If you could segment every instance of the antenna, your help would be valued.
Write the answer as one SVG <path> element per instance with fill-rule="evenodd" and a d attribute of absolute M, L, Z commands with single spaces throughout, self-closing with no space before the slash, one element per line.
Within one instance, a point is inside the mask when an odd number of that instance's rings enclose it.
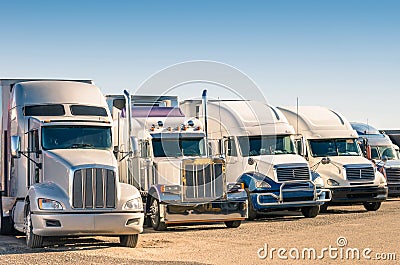
<path fill-rule="evenodd" d="M 300 134 L 298 133 L 299 119 L 299 99 L 297 96 L 296 111 L 296 120 L 297 118 L 296 123 L 296 134 Z"/>
<path fill-rule="evenodd" d="M 220 139 L 222 139 L 222 130 L 221 115 L 221 102 L 219 96 L 218 98 L 219 114 L 219 118 L 220 134 Z"/>
<path fill-rule="evenodd" d="M 202 94 L 203 111 L 204 119 L 205 127 L 204 125 L 206 140 L 206 156 L 208 156 L 209 155 L 208 148 L 209 141 L 208 136 L 208 125 L 207 108 L 207 90 L 205 89 Z"/>

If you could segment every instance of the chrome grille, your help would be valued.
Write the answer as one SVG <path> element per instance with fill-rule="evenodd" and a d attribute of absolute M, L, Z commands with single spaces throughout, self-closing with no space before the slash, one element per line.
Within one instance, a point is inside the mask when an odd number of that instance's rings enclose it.
<path fill-rule="evenodd" d="M 115 208 L 116 204 L 116 178 L 113 170 L 98 168 L 90 168 L 86 169 L 82 169 L 75 171 L 73 179 L 72 200 L 72 207 L 78 209 L 88 209 L 111 208 Z"/>
<path fill-rule="evenodd" d="M 386 169 L 386 173 L 387 181 L 390 182 L 400 182 L 400 168 L 388 168 Z"/>
<path fill-rule="evenodd" d="M 208 200 L 212 200 L 217 199 L 223 197 L 226 191 L 225 177 L 223 167 L 224 169 L 224 163 L 184 163 L 183 170 L 184 170 L 183 193 L 183 200 L 188 201 Z"/>
<path fill-rule="evenodd" d="M 374 170 L 371 165 L 370 167 L 357 167 L 351 168 L 353 167 L 347 167 L 346 170 L 346 175 L 348 180 L 353 181 L 357 181 L 374 180 L 375 177 Z"/>
<path fill-rule="evenodd" d="M 282 182 L 289 181 L 294 181 L 298 180 L 301 181 L 305 181 L 310 180 L 310 175 L 309 168 L 306 166 L 301 166 L 299 167 L 278 167 L 276 168 L 277 176 L 278 181 Z"/>

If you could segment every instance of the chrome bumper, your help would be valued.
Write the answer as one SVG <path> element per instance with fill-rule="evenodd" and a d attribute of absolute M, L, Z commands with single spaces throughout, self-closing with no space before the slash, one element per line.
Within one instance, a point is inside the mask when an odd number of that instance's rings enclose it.
<path fill-rule="evenodd" d="M 51 236 L 102 235 L 106 236 L 119 235 L 140 234 L 143 230 L 144 213 L 137 212 L 139 213 L 120 213 L 84 213 L 80 214 L 68 213 L 64 214 L 60 213 L 49 213 L 45 214 L 37 213 L 32 214 L 33 232 L 34 233 L 41 236 Z M 54 226 L 54 224 L 59 224 L 59 226 Z"/>
<path fill-rule="evenodd" d="M 247 201 L 243 201 L 241 202 L 236 202 L 236 209 L 223 209 L 223 206 L 218 206 L 207 211 L 201 212 L 194 210 L 185 211 L 184 213 L 168 212 L 168 204 L 160 204 L 160 214 L 161 220 L 167 224 L 173 224 L 196 223 L 209 223 L 230 221 L 241 220 L 245 220 L 247 217 Z"/>
<path fill-rule="evenodd" d="M 322 204 L 331 200 L 332 196 L 331 190 L 327 189 L 317 189 L 312 181 L 302 181 L 303 183 L 306 182 L 311 183 L 313 187 L 313 200 L 297 201 L 284 202 L 284 193 L 304 192 L 306 190 L 303 188 L 289 189 L 283 190 L 285 184 L 295 183 L 299 181 L 289 181 L 285 182 L 280 186 L 279 195 L 271 192 L 267 193 L 257 193 L 257 203 L 261 206 L 282 206 L 286 204 L 289 205 L 297 205 L 318 204 Z M 261 201 L 261 197 L 268 196 L 274 198 L 277 202 L 270 202 L 266 203 Z"/>

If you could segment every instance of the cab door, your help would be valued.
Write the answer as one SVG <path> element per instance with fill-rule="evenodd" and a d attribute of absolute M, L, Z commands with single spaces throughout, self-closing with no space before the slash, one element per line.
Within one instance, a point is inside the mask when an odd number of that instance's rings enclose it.
<path fill-rule="evenodd" d="M 42 171 L 42 153 L 40 147 L 40 143 L 39 138 L 40 131 L 38 126 L 31 125 L 27 134 L 28 136 L 28 148 L 27 153 L 28 159 L 27 164 L 28 162 L 27 171 L 28 183 L 28 187 L 35 184 L 43 181 Z"/>
<path fill-rule="evenodd" d="M 226 160 L 226 174 L 228 182 L 236 182 L 236 181 L 243 172 L 244 168 L 243 169 L 242 161 L 239 161 L 238 153 L 237 148 L 235 137 L 225 137 L 224 136 L 223 141 L 224 152 Z"/>

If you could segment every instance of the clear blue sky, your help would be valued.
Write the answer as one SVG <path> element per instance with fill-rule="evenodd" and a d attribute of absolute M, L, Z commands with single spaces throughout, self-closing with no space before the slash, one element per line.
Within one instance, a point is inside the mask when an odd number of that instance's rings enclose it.
<path fill-rule="evenodd" d="M 376 0 L 286 1 L 173 1 L 86 1 L 16 1 L 0 0 L 0 78 L 24 77 L 55 78 L 93 78 L 105 93 L 117 93 L 127 88 L 132 90 L 152 74 L 172 64 L 190 60 L 211 60 L 226 63 L 240 69 L 254 79 L 273 105 L 295 105 L 297 95 L 302 105 L 324 105 L 341 112 L 353 121 L 368 121 L 379 128 L 400 128 L 400 1 Z"/>

